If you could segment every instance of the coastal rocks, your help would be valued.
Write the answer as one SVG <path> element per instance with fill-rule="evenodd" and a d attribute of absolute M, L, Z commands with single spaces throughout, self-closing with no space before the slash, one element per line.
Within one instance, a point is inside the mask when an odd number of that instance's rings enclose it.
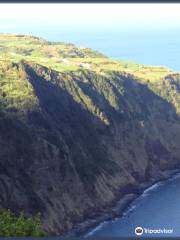
<path fill-rule="evenodd" d="M 180 160 L 179 142 L 180 138 L 180 120 L 177 110 L 179 106 L 179 92 L 169 91 L 169 81 L 167 86 L 162 80 L 163 92 L 150 82 L 141 83 L 142 80 L 127 73 L 115 72 L 106 72 L 102 74 L 88 70 L 82 69 L 78 71 L 61 73 L 37 64 L 24 61 L 10 67 L 9 71 L 4 71 L 1 80 L 2 87 L 11 76 L 23 76 L 12 81 L 12 91 L 8 91 L 8 87 L 3 89 L 5 95 L 0 98 L 0 128 L 1 132 L 0 139 L 0 188 L 2 195 L 0 199 L 0 206 L 17 212 L 23 209 L 27 215 L 41 212 L 44 229 L 51 235 L 66 233 L 82 222 L 82 230 L 91 225 L 85 221 L 89 219 L 92 224 L 96 225 L 98 221 L 108 219 L 120 213 L 137 195 L 141 193 L 144 186 L 165 177 L 166 170 L 179 168 Z M 180 76 L 175 75 L 175 80 L 178 90 L 180 85 Z"/>

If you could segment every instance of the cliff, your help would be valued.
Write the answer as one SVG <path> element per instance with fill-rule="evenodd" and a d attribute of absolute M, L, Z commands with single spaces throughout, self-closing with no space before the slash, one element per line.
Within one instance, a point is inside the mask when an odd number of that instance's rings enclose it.
<path fill-rule="evenodd" d="M 125 194 L 137 192 L 140 185 L 146 182 L 160 179 L 164 171 L 179 168 L 180 162 L 180 73 L 174 73 L 163 67 L 154 67 L 119 61 L 112 60 L 97 52 L 90 49 L 78 48 L 71 44 L 46 42 L 46 40 L 34 37 L 21 35 L 0 35 L 0 193 L 0 206 L 18 212 L 23 209 L 26 214 L 35 214 L 41 211 L 44 229 L 52 234 L 60 234 L 70 229 L 78 223 L 101 214 L 117 200 L 122 198 Z"/>

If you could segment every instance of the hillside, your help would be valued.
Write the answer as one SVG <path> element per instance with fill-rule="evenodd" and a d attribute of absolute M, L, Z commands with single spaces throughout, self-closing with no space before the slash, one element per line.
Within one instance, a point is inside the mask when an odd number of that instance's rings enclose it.
<path fill-rule="evenodd" d="M 0 34 L 0 41 L 0 193 L 0 206 L 18 212 L 23 209 L 25 213 L 35 215 L 38 211 L 43 215 L 43 225 L 45 230 L 52 234 L 60 234 L 88 218 L 100 215 L 117 201 L 128 193 L 137 192 L 144 183 L 160 179 L 166 170 L 179 168 L 180 162 L 180 74 L 163 67 L 146 66 L 119 60 L 113 60 L 96 51 L 86 48 L 79 48 L 72 44 L 49 42 L 43 39 L 31 36 Z"/>

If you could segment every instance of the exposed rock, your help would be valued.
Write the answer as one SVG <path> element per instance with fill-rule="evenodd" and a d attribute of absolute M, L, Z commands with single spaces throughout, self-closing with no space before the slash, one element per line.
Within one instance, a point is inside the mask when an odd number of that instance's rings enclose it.
<path fill-rule="evenodd" d="M 180 166 L 180 120 L 179 116 L 180 102 L 180 74 L 170 74 L 157 84 L 150 81 L 143 82 L 132 74 L 121 72 L 107 72 L 103 75 L 89 70 L 81 70 L 61 73 L 37 64 L 23 61 L 19 63 L 13 63 L 2 68 L 0 80 L 0 182 L 0 207 L 9 208 L 15 211 L 24 210 L 28 214 L 42 213 L 43 226 L 50 234 L 60 234 L 71 229 L 78 223 L 82 222 L 86 219 L 100 216 L 119 199 L 121 207 L 124 196 L 134 196 L 141 190 L 140 186 L 148 182 L 161 179 L 165 170 L 176 169 Z M 7 85 L 10 78 L 12 83 Z"/>

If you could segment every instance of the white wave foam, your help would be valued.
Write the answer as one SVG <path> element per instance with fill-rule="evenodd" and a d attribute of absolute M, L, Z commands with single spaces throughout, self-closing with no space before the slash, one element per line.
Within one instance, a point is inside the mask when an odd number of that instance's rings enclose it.
<path fill-rule="evenodd" d="M 106 225 L 107 221 L 105 221 L 101 223 L 96 227 L 84 236 L 86 238 L 87 238 L 91 236 L 96 232 L 100 230 L 101 230 L 101 229 L 104 225 L 105 223 Z"/>
<path fill-rule="evenodd" d="M 135 203 L 141 199 L 147 196 L 151 191 L 155 190 L 159 187 L 165 184 L 165 182 L 170 181 L 172 181 L 176 179 L 180 178 L 180 173 L 178 173 L 167 180 L 159 182 L 158 182 L 154 184 L 148 188 L 144 190 L 144 191 L 138 198 L 134 200 L 134 203 Z M 109 222 L 113 222 L 118 221 L 120 217 L 116 217 L 116 218 L 110 221 L 105 221 L 101 223 L 96 227 L 84 236 L 86 237 L 84 238 L 87 238 L 91 236 L 96 232 L 102 229 L 103 226 Z M 132 203 L 133 204 L 129 206 L 127 210 L 123 212 L 122 217 L 122 218 L 126 216 L 126 215 L 130 213 L 136 208 L 138 204 L 134 204 Z"/>
<path fill-rule="evenodd" d="M 158 183 L 156 183 L 151 186 L 145 190 L 144 191 L 142 195 L 141 195 L 142 197 L 145 193 L 146 194 L 151 191 L 158 188 L 161 184 L 160 182 Z"/>
<path fill-rule="evenodd" d="M 180 178 L 180 173 L 177 174 L 173 176 L 169 179 L 170 182 L 179 178 Z"/>

